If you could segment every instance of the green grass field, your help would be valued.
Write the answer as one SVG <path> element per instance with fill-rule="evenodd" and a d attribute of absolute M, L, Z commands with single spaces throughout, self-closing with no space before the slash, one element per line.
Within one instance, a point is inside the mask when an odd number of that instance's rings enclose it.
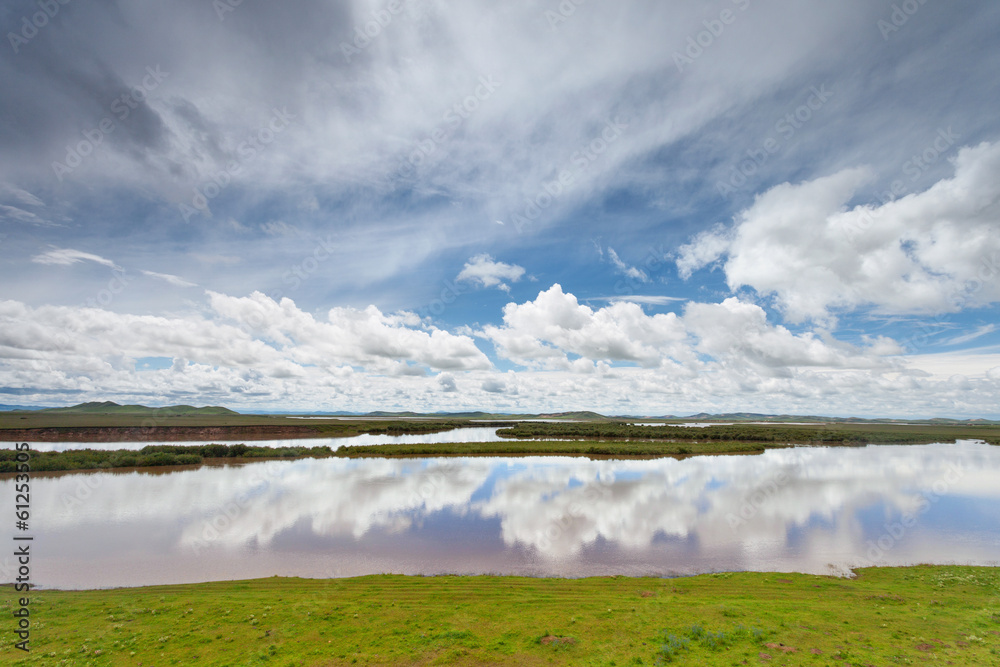
<path fill-rule="evenodd" d="M 855 579 L 772 573 L 729 573 L 670 579 L 612 577 L 581 579 L 374 576 L 350 579 L 312 580 L 288 578 L 96 591 L 35 591 L 31 603 L 31 653 L 27 656 L 13 647 L 13 633 L 5 630 L 0 662 L 16 665 L 434 665 L 838 665 L 1000 665 L 1000 568 L 924 567 L 861 569 Z M 7 589 L 0 615 L 12 630 L 12 589 Z"/>

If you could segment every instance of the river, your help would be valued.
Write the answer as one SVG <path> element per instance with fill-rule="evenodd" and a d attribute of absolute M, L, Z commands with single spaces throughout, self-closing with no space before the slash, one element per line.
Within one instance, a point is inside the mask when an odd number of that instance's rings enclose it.
<path fill-rule="evenodd" d="M 843 448 L 809 447 L 768 451 L 761 455 L 594 461 L 583 457 L 376 459 L 300 459 L 156 472 L 107 472 L 32 478 L 32 579 L 43 588 L 92 588 L 192 582 L 272 576 L 339 577 L 378 573 L 431 574 L 501 574 L 574 577 L 616 574 L 670 576 L 732 570 L 787 571 L 843 575 L 856 566 L 928 563 L 997 564 L 1000 552 L 1000 449 L 969 440 L 952 444 Z M 0 580 L 11 581 L 13 558 L 0 561 Z M 13 498 L 13 479 L 0 481 L 5 498 Z"/>

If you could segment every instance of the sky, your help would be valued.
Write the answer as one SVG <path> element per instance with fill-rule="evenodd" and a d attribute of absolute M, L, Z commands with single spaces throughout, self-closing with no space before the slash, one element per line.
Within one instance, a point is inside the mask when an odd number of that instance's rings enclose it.
<path fill-rule="evenodd" d="M 714 1 L 704 2 L 545 0 L 439 2 L 434 0 L 178 0 L 174 2 L 10 0 L 0 9 L 0 403 L 34 406 L 113 400 L 120 403 L 222 405 L 241 411 L 593 411 L 640 416 L 733 412 L 843 416 L 1000 418 L 1000 4 L 987 0 Z"/>

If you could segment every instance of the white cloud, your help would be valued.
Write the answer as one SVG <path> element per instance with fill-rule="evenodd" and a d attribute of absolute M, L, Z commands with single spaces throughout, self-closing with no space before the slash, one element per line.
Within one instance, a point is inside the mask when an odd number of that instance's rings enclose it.
<path fill-rule="evenodd" d="M 529 366 L 546 365 L 567 369 L 571 359 L 566 355 L 575 355 L 591 360 L 627 361 L 655 367 L 672 354 L 687 355 L 687 348 L 681 345 L 686 334 L 673 313 L 648 316 L 634 303 L 618 302 L 596 311 L 579 303 L 574 295 L 563 292 L 561 286 L 557 284 L 539 294 L 536 300 L 522 304 L 509 303 L 504 308 L 503 325 L 499 327 L 491 325 L 484 327 L 484 335 L 493 341 L 502 356 Z"/>
<path fill-rule="evenodd" d="M 285 298 L 278 302 L 256 291 L 248 297 L 235 297 L 209 292 L 209 302 L 216 313 L 252 331 L 255 335 L 286 350 L 294 362 L 322 367 L 340 363 L 360 364 L 375 370 L 396 373 L 405 372 L 406 362 L 415 362 L 436 370 L 490 369 L 490 363 L 469 337 L 455 335 L 436 329 L 429 332 L 414 328 L 420 325 L 420 318 L 412 313 L 386 315 L 373 305 L 361 310 L 350 308 L 334 308 L 329 310 L 324 322 L 297 308 L 291 299 Z"/>
<path fill-rule="evenodd" d="M 677 302 L 683 302 L 689 300 L 682 297 L 675 297 L 652 295 L 621 295 L 623 296 L 599 297 L 592 297 L 587 301 L 628 302 L 649 305 L 658 305 L 662 306 Z"/>
<path fill-rule="evenodd" d="M 9 201 L 14 201 L 21 205 L 41 207 L 45 206 L 44 202 L 34 195 L 12 184 L 0 182 L 0 196 Z"/>
<path fill-rule="evenodd" d="M 442 392 L 458 392 L 458 386 L 455 377 L 450 373 L 442 373 L 438 375 L 438 382 Z"/>
<path fill-rule="evenodd" d="M 609 414 L 681 414 L 734 411 L 848 415 L 995 416 L 1000 384 L 1000 354 L 986 350 L 959 356 L 899 356 L 899 346 L 887 338 L 869 339 L 860 346 L 844 344 L 822 330 L 798 333 L 768 322 L 763 309 L 733 298 L 720 303 L 688 303 L 682 314 L 645 314 L 638 304 L 621 302 L 593 310 L 555 285 L 531 301 L 506 305 L 503 324 L 478 333 L 494 342 L 499 355 L 527 368 L 499 372 L 468 336 L 430 329 L 413 313 L 384 314 L 377 308 L 334 308 L 319 316 L 303 311 L 287 298 L 277 302 L 257 292 L 243 298 L 208 292 L 208 306 L 194 312 L 161 317 L 115 313 L 95 308 L 56 306 L 31 307 L 15 301 L 0 301 L 0 388 L 15 387 L 31 405 L 96 400 L 161 404 L 192 402 L 255 408 L 358 410 L 485 410 L 503 412 L 592 409 Z M 174 358 L 172 368 L 136 372 L 135 359 L 149 356 Z"/>
<path fill-rule="evenodd" d="M 772 294 L 793 321 L 828 319 L 834 310 L 873 306 L 881 313 L 951 312 L 1000 301 L 1000 143 L 963 148 L 954 161 L 955 177 L 939 181 L 927 190 L 880 205 L 846 206 L 860 186 L 870 178 L 869 170 L 851 169 L 796 185 L 782 184 L 757 197 L 753 205 L 739 215 L 734 229 L 704 233 L 682 249 L 677 268 L 684 275 L 726 253 L 725 272 L 731 290 L 748 285 L 763 294 Z"/>
<path fill-rule="evenodd" d="M 495 261 L 489 254 L 480 254 L 471 258 L 464 266 L 455 280 L 477 283 L 483 287 L 496 287 L 504 291 L 509 291 L 509 285 L 503 281 L 517 282 L 524 276 L 525 268 L 518 266 Z"/>
<path fill-rule="evenodd" d="M 302 234 L 298 228 L 283 221 L 280 220 L 276 221 L 270 221 L 262 224 L 261 228 L 267 235 L 274 236 L 301 236 Z"/>
<path fill-rule="evenodd" d="M 0 219 L 36 225 L 44 225 L 48 224 L 47 222 L 34 213 L 22 209 L 14 206 L 0 205 Z"/>
<path fill-rule="evenodd" d="M 678 250 L 678 257 L 676 261 L 680 277 L 687 280 L 693 272 L 719 259 L 728 249 L 732 241 L 731 236 L 721 224 L 716 226 L 697 235 L 690 244 L 682 245 Z"/>
<path fill-rule="evenodd" d="M 646 273 L 636 267 L 627 265 L 618 255 L 613 248 L 608 247 L 608 255 L 612 264 L 616 267 L 617 271 L 629 278 L 643 282 L 648 282 L 649 279 Z"/>
<path fill-rule="evenodd" d="M 73 249 L 53 248 L 53 249 L 32 257 L 32 261 L 39 264 L 58 265 L 70 265 L 82 261 L 90 261 L 115 269 L 121 268 L 112 261 L 98 255 Z"/>
<path fill-rule="evenodd" d="M 959 345 L 967 343 L 994 332 L 998 329 L 997 324 L 988 324 L 979 327 L 975 330 L 967 334 L 954 337 L 944 342 L 945 345 Z"/>
<path fill-rule="evenodd" d="M 154 272 L 145 270 L 141 271 L 145 275 L 162 280 L 178 287 L 192 287 L 197 286 L 196 284 L 174 275 Z"/>
<path fill-rule="evenodd" d="M 636 303 L 618 302 L 597 310 L 580 304 L 574 295 L 563 292 L 560 285 L 555 285 L 531 302 L 505 305 L 503 326 L 485 326 L 482 334 L 493 341 L 501 356 L 530 367 L 571 368 L 572 357 L 580 357 L 589 362 L 631 362 L 648 368 L 662 368 L 682 375 L 710 369 L 715 365 L 724 364 L 755 368 L 766 374 L 788 373 L 791 368 L 811 367 L 888 369 L 896 365 L 885 356 L 901 354 L 901 348 L 888 338 L 870 339 L 867 348 L 858 348 L 836 341 L 830 335 L 794 334 L 786 328 L 769 324 L 764 309 L 732 297 L 719 304 L 688 303 L 681 318 L 674 313 L 647 315 Z"/>

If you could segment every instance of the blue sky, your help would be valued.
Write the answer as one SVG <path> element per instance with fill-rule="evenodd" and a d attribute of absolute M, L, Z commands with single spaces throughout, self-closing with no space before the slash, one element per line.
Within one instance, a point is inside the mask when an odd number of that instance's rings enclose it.
<path fill-rule="evenodd" d="M 996 417 L 1000 389 L 1000 121 L 997 117 L 1000 8 L 993 2 L 776 2 L 741 0 L 695 3 L 546 1 L 445 3 L 425 0 L 276 3 L 179 1 L 163 7 L 124 1 L 60 5 L 8 1 L 0 10 L 5 43 L 0 50 L 0 402 L 55 406 L 99 399 L 150 404 L 221 404 L 244 410 L 595 410 L 610 414 L 652 415 L 736 411 L 838 415 Z"/>

